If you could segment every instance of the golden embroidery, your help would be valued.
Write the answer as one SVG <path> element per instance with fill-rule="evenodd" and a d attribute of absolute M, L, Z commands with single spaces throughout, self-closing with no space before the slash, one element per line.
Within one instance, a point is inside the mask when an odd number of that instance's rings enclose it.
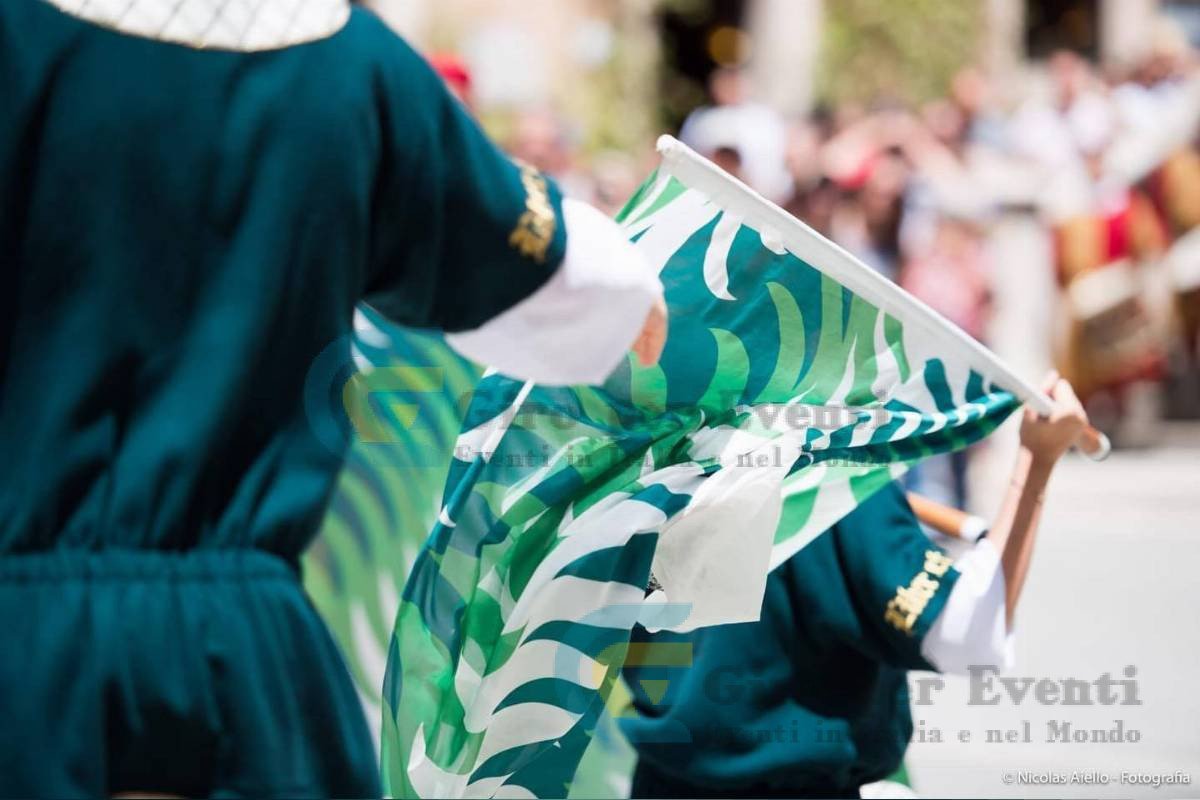
<path fill-rule="evenodd" d="M 925 553 L 925 558 L 924 571 L 934 576 L 942 577 L 953 561 L 942 552 L 931 550 Z"/>
<path fill-rule="evenodd" d="M 934 576 L 942 577 L 951 564 L 951 559 L 941 552 L 931 550 L 926 552 L 923 571 L 917 573 L 907 587 L 898 587 L 895 596 L 888 602 L 883 619 L 895 628 L 911 636 L 916 623 L 940 585 Z"/>
<path fill-rule="evenodd" d="M 911 635 L 911 630 L 919 615 L 914 612 L 906 612 L 899 607 L 897 599 L 889 601 L 885 615 L 885 621 L 893 625 L 895 628 Z"/>
<path fill-rule="evenodd" d="M 526 209 L 519 218 L 516 226 L 509 237 L 509 243 L 523 255 L 543 264 L 549 245 L 553 239 L 557 222 L 549 197 L 548 188 L 545 178 L 530 165 L 521 163 L 521 180 L 526 192 Z"/>

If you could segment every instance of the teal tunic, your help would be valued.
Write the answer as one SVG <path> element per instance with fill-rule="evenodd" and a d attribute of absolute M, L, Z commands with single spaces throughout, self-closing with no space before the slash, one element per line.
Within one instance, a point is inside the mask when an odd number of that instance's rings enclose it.
<path fill-rule="evenodd" d="M 356 8 L 343 29 L 326 39 L 260 53 L 209 51 L 127 35 L 64 14 L 41 0 L 5 0 L 0 5 L 0 512 L 0 618 L 14 622 L 0 660 L 0 794 L 93 795 L 128 790 L 205 794 L 375 794 L 379 788 L 369 738 L 340 659 L 296 582 L 297 557 L 314 536 L 345 454 L 322 430 L 346 427 L 338 381 L 328 380 L 330 362 L 348 373 L 352 308 L 364 299 L 401 324 L 450 330 L 474 328 L 536 291 L 560 264 L 565 246 L 559 193 L 546 179 L 504 157 L 490 144 L 420 57 L 371 14 Z M 152 766 L 172 740 L 203 756 Z"/>
<path fill-rule="evenodd" d="M 872 497 L 770 575 L 759 622 L 712 627 L 689 634 L 635 632 L 635 664 L 625 670 L 639 716 L 622 720 L 622 727 L 639 754 L 633 797 L 814 796 L 856 796 L 859 785 L 883 778 L 898 768 L 912 731 L 905 670 L 933 668 L 920 654 L 920 643 L 939 614 L 958 574 L 920 529 L 899 487 L 894 483 Z"/>

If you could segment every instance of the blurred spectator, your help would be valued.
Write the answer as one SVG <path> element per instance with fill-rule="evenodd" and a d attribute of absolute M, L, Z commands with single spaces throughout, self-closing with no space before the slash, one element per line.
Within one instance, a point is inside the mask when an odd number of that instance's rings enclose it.
<path fill-rule="evenodd" d="M 713 149 L 710 155 L 710 159 L 723 170 L 739 180 L 746 180 L 743 171 L 743 160 L 740 152 L 736 147 L 729 145 L 721 145 Z"/>
<path fill-rule="evenodd" d="M 1019 108 L 1008 127 L 1008 142 L 1013 153 L 1039 165 L 1046 175 L 1046 186 L 1052 192 L 1042 198 L 1042 205 L 1052 217 L 1061 217 L 1081 212 L 1090 206 L 1094 179 L 1099 175 L 1100 157 L 1115 135 L 1117 119 L 1103 86 L 1088 63 L 1075 53 L 1060 50 L 1049 60 L 1050 97 L 1032 97 Z"/>
<path fill-rule="evenodd" d="M 680 139 L 698 152 L 711 158 L 720 149 L 731 150 L 738 154 L 741 176 L 752 188 L 777 203 L 786 200 L 790 187 L 785 158 L 787 130 L 783 117 L 772 109 L 749 99 L 745 76 L 739 68 L 720 68 L 712 74 L 709 84 L 712 105 L 698 108 L 688 116 L 680 132 Z M 725 153 L 727 161 L 731 154 Z"/>
<path fill-rule="evenodd" d="M 547 109 L 518 112 L 507 145 L 507 150 L 511 155 L 532 165 L 555 179 L 565 194 L 579 199 L 590 200 L 593 194 L 592 182 L 587 172 L 578 168 L 574 149 L 567 126 L 560 116 Z"/>
<path fill-rule="evenodd" d="M 1000 148 L 1005 145 L 1005 121 L 995 108 L 992 87 L 986 75 L 977 67 L 969 66 L 958 71 L 952 80 L 949 99 L 963 119 L 962 129 L 964 144 Z"/>
<path fill-rule="evenodd" d="M 452 93 L 456 96 L 473 115 L 477 114 L 474 102 L 471 77 L 469 69 L 464 61 L 456 55 L 451 53 L 435 53 L 428 57 L 430 64 L 443 80 Z"/>
<path fill-rule="evenodd" d="M 637 161 L 629 155 L 615 151 L 604 151 L 596 156 L 592 162 L 593 195 L 592 200 L 596 206 L 610 215 L 614 215 L 621 209 L 637 188 L 642 178 Z"/>
<path fill-rule="evenodd" d="M 936 219 L 933 239 L 923 254 L 908 259 L 898 279 L 904 288 L 976 339 L 982 340 L 986 329 L 991 299 L 991 285 L 980 231 L 973 220 L 947 213 Z M 959 507 L 967 506 L 967 470 L 971 452 L 967 450 L 932 457 L 915 468 L 905 482 L 908 487 L 940 502 Z"/>
<path fill-rule="evenodd" d="M 927 251 L 920 256 L 907 261 L 900 275 L 900 285 L 975 338 L 983 340 L 991 295 L 989 272 L 987 268 L 981 238 L 973 220 L 945 215 L 938 220 L 934 239 Z"/>

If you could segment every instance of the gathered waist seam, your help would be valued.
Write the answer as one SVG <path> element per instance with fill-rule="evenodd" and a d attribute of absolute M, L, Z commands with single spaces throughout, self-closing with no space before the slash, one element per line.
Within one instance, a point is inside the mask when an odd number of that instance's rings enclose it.
<path fill-rule="evenodd" d="M 296 569 L 282 557 L 261 550 L 249 549 L 203 549 L 179 551 L 166 551 L 115 548 L 98 550 L 64 549 L 28 553 L 0 555 L 0 583 L 72 580 L 161 580 L 212 581 L 281 579 L 295 581 L 299 578 Z"/>

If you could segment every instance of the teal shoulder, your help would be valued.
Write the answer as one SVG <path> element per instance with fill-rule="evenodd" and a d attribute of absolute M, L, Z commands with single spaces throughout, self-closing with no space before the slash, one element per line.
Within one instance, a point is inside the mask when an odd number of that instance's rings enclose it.
<path fill-rule="evenodd" d="M 361 6 L 354 5 L 345 27 L 331 38 L 362 59 L 384 69 L 418 72 L 422 74 L 435 75 L 426 59 L 401 35 L 394 30 L 374 12 Z"/>

